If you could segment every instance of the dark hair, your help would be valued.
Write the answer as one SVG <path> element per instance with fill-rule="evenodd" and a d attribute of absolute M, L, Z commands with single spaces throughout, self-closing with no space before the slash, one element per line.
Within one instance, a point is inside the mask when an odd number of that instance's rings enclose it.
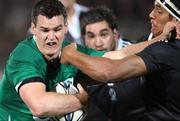
<path fill-rule="evenodd" d="M 55 16 L 63 15 L 65 22 L 66 24 L 67 20 L 67 14 L 65 8 L 62 3 L 58 0 L 38 0 L 38 1 L 34 3 L 34 5 L 32 9 L 31 18 L 31 20 L 36 26 L 37 22 L 37 17 L 40 15 L 42 15 L 50 19 Z"/>
<path fill-rule="evenodd" d="M 99 22 L 105 20 L 108 24 L 109 26 L 112 30 L 117 29 L 118 32 L 118 28 L 117 19 L 113 12 L 108 8 L 104 6 L 96 6 L 98 7 L 91 8 L 90 11 L 87 12 L 82 15 L 80 20 L 81 32 L 82 35 L 85 35 L 85 29 L 88 24 L 93 24 L 91 23 Z"/>

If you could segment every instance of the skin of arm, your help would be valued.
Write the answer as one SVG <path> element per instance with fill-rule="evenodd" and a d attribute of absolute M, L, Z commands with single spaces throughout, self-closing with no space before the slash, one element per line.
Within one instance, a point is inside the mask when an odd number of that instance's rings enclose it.
<path fill-rule="evenodd" d="M 148 41 L 141 42 L 136 44 L 129 45 L 124 48 L 121 49 L 117 51 L 111 51 L 107 52 L 102 56 L 105 57 L 112 59 L 121 59 L 130 55 L 132 55 L 142 51 L 143 49 L 152 44 L 161 40 L 167 40 L 170 36 L 171 34 L 170 33 L 174 28 L 176 29 L 177 37 L 178 39 L 179 31 L 178 32 L 179 28 L 178 25 L 180 25 L 180 22 L 173 19 L 172 21 L 166 23 L 165 27 L 164 28 L 162 33 L 158 36 Z"/>
<path fill-rule="evenodd" d="M 116 51 L 111 51 L 107 52 L 102 56 L 108 58 L 115 60 L 120 59 L 121 59 L 130 55 L 136 54 L 137 53 L 141 51 L 148 46 L 160 40 L 164 40 L 166 37 L 166 35 L 164 34 L 162 34 L 153 39 L 149 41 L 146 41 L 135 44 L 129 45 L 121 49 Z"/>
<path fill-rule="evenodd" d="M 21 97 L 26 104 L 29 108 L 34 116 L 60 116 L 79 109 L 82 108 L 85 103 L 86 105 L 86 103 L 88 99 L 88 95 L 86 91 L 80 86 L 82 85 L 78 85 L 79 93 L 74 95 L 67 95 L 54 92 L 46 92 L 46 87 L 43 83 L 37 82 L 31 82 L 33 83 L 29 83 L 22 86 L 19 91 Z"/>
<path fill-rule="evenodd" d="M 114 60 L 106 58 L 96 57 L 89 56 L 78 51 L 76 51 L 76 47 L 75 49 L 76 44 L 71 44 L 71 45 L 64 48 L 61 57 L 61 62 L 64 63 L 68 61 L 70 63 L 74 65 L 84 72 L 86 74 L 92 78 L 99 81 L 104 82 L 106 83 L 108 80 L 112 80 L 116 81 L 116 79 L 120 80 L 124 80 L 129 78 L 138 76 L 146 73 L 146 69 L 145 65 L 143 61 L 139 56 L 133 55 L 127 57 L 120 60 Z M 65 57 L 64 55 L 65 53 Z"/>
<path fill-rule="evenodd" d="M 175 23 L 168 23 L 163 31 L 163 33 L 157 37 L 149 41 L 147 41 L 137 44 L 132 45 L 118 51 L 110 52 L 112 53 L 106 52 L 103 57 L 105 58 L 96 57 L 92 57 L 79 52 L 76 49 L 76 45 L 72 44 L 64 48 L 62 53 L 61 56 L 61 63 L 70 63 L 74 65 L 80 69 L 82 71 L 89 76 L 94 79 L 102 82 L 106 82 L 109 80 L 114 80 L 118 79 L 119 81 L 138 76 L 142 75 L 147 73 L 147 71 L 143 60 L 138 56 L 134 55 L 134 54 L 139 52 L 149 45 L 160 40 L 165 39 L 169 36 L 169 32 L 175 27 Z M 122 59 L 120 60 L 116 60 L 117 59 Z M 111 60 L 111 59 L 115 59 L 115 60 Z"/>

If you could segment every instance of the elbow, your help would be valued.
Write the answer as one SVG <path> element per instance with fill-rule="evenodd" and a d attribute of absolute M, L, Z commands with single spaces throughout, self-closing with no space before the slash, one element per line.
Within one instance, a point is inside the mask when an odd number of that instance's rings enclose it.
<path fill-rule="evenodd" d="M 46 115 L 46 111 L 44 107 L 45 107 L 44 103 L 43 103 L 39 101 L 37 102 L 36 102 L 33 104 L 32 105 L 30 108 L 31 112 L 32 112 L 33 116 L 42 117 L 40 116 L 45 116 Z"/>

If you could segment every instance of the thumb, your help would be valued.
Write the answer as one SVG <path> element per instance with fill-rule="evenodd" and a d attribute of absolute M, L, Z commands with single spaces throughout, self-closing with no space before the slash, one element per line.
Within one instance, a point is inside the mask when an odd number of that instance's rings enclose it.
<path fill-rule="evenodd" d="M 79 91 L 80 92 L 84 91 L 84 90 L 81 84 L 79 83 L 78 82 L 77 87 Z"/>

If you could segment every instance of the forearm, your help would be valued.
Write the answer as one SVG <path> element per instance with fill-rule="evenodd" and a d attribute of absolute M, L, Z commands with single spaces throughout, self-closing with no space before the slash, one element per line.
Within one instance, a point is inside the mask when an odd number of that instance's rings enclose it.
<path fill-rule="evenodd" d="M 62 115 L 66 113 L 74 111 L 81 108 L 82 107 L 81 102 L 82 101 L 78 99 L 76 95 L 66 95 L 54 92 L 46 92 L 45 87 L 46 86 L 42 83 L 29 83 L 22 86 L 19 91 L 21 97 L 31 111 L 33 115 L 38 116 L 47 116 Z"/>
<path fill-rule="evenodd" d="M 94 79 L 102 82 L 106 82 L 108 79 L 107 75 L 109 75 L 107 74 L 113 70 L 110 69 L 112 69 L 114 65 L 111 62 L 111 60 L 105 58 L 95 57 L 89 56 L 80 52 L 76 51 L 75 51 L 73 52 L 72 52 L 66 55 L 66 60 L 68 60 L 68 62 L 77 67 L 82 71 L 89 76 Z"/>
<path fill-rule="evenodd" d="M 75 52 L 68 56 L 68 58 L 69 62 L 77 67 L 86 74 L 92 78 L 98 81 L 103 82 L 107 82 L 111 80 L 112 82 L 112 79 L 115 83 L 117 81 L 122 81 L 127 79 L 130 78 L 138 76 L 145 73 L 146 72 L 146 68 L 142 60 L 138 56 L 134 55 L 128 57 L 121 60 L 113 60 L 106 58 L 94 57 L 83 54 L 79 52 L 75 51 Z"/>
<path fill-rule="evenodd" d="M 83 107 L 81 104 L 81 103 L 78 98 L 74 95 L 66 95 L 53 92 L 47 92 L 42 98 L 41 96 L 40 102 L 41 100 L 42 107 L 42 111 L 40 111 L 38 115 L 43 116 L 51 116 L 58 115 L 56 116 L 67 114 L 67 113 L 75 111 Z"/>
<path fill-rule="evenodd" d="M 107 52 L 102 56 L 104 57 L 112 59 L 121 59 L 127 57 L 127 56 L 135 54 L 142 51 L 143 49 L 152 44 L 156 42 L 165 38 L 165 35 L 160 35 L 155 38 L 151 40 L 142 42 L 135 44 L 129 45 L 117 51 L 113 51 Z"/>

